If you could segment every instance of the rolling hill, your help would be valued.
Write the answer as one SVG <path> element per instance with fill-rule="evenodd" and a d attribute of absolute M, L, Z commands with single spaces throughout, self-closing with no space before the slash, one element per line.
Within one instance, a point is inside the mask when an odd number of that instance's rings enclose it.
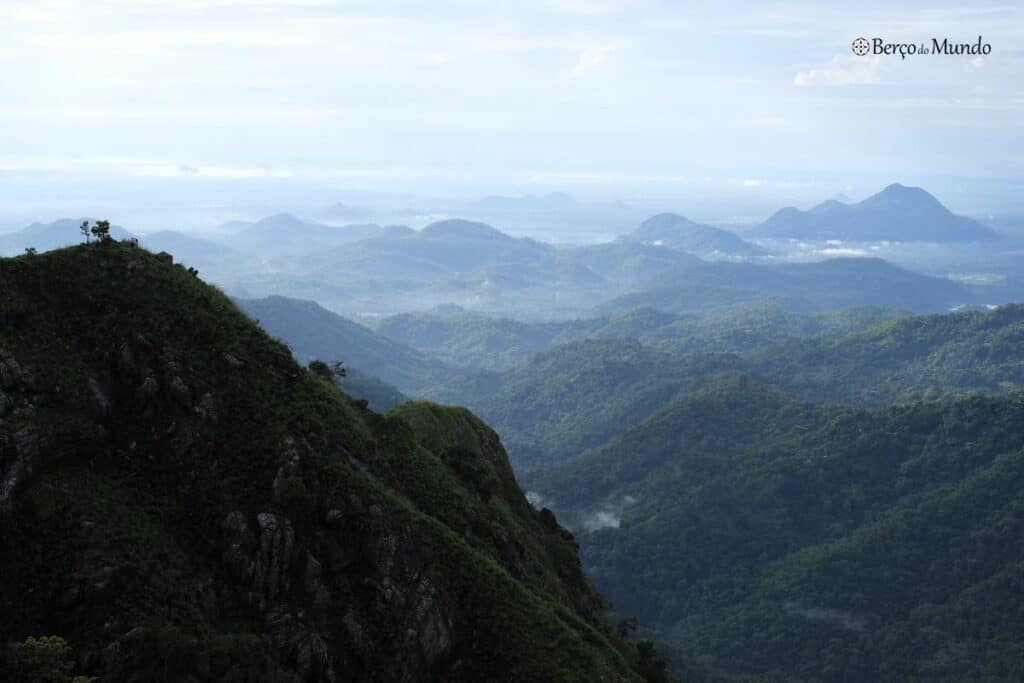
<path fill-rule="evenodd" d="M 547 468 L 575 458 L 638 425 L 663 407 L 721 377 L 742 374 L 757 377 L 761 383 L 807 401 L 865 406 L 962 394 L 995 394 L 1024 389 L 1024 366 L 1018 353 L 1024 337 L 1024 305 L 1011 305 L 990 311 L 927 316 L 904 316 L 880 322 L 850 314 L 822 327 L 794 328 L 794 320 L 782 312 L 774 318 L 757 316 L 757 309 L 731 319 L 705 321 L 690 337 L 675 341 L 587 340 L 561 345 L 501 372 L 479 372 L 430 389 L 426 394 L 443 402 L 467 405 L 484 417 L 503 437 L 517 472 Z"/>
<path fill-rule="evenodd" d="M 618 239 L 625 241 L 667 247 L 680 251 L 693 254 L 705 259 L 739 259 L 767 255 L 766 250 L 741 238 L 732 232 L 711 226 L 697 223 L 677 214 L 669 213 L 662 213 L 645 220 L 636 230 Z"/>
<path fill-rule="evenodd" d="M 809 312 L 864 306 L 874 306 L 924 313 L 942 312 L 975 300 L 975 295 L 968 289 L 949 280 L 915 273 L 877 258 L 836 258 L 818 262 L 768 265 L 750 263 L 700 262 L 682 265 L 663 271 L 645 289 L 616 298 L 598 308 L 599 312 L 606 313 L 647 306 L 671 313 L 724 311 L 767 300 L 790 310 Z"/>
<path fill-rule="evenodd" d="M 975 397 L 865 411 L 814 407 L 762 389 L 748 380 L 732 380 L 682 399 L 601 449 L 561 468 L 527 476 L 532 498 L 566 518 L 579 535 L 585 565 L 620 613 L 635 615 L 680 652 L 750 680 L 889 681 L 1013 680 L 1024 674 L 1019 656 L 1024 624 L 1017 597 L 1024 574 L 1024 546 L 1019 539 L 1024 517 L 1024 396 Z"/>

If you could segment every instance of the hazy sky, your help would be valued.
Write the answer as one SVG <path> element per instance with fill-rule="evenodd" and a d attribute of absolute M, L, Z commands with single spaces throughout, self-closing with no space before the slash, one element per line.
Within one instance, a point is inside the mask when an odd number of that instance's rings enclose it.
<path fill-rule="evenodd" d="M 366 187 L 506 187 L 510 192 L 546 189 L 655 193 L 709 185 L 729 191 L 813 188 L 827 177 L 833 189 L 848 179 L 856 193 L 871 183 L 941 177 L 1021 179 L 1024 154 L 1024 4 L 944 2 L 661 2 L 614 0 L 359 2 L 322 0 L 5 0 L 0 3 L 0 180 L 82 174 L 177 179 L 281 178 Z M 993 47 L 989 56 L 853 56 L 849 45 L 858 35 L 896 42 L 976 41 L 979 35 Z"/>

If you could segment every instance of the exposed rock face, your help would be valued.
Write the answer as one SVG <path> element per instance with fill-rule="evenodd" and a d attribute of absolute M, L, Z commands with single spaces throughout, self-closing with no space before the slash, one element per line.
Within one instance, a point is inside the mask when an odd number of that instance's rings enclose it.
<path fill-rule="evenodd" d="M 289 569 L 291 565 L 294 537 L 294 532 L 289 522 L 271 513 L 259 513 L 257 517 L 259 532 L 259 552 L 254 575 L 255 586 L 261 594 L 271 601 L 288 591 L 290 586 Z"/>
<path fill-rule="evenodd" d="M 0 523 L 10 520 L 14 496 L 24 484 L 26 480 L 31 474 L 38 448 L 37 438 L 34 433 L 29 430 L 22 430 L 15 435 L 14 442 L 14 455 L 13 462 L 7 466 L 0 483 Z M 4 454 L 0 449 L 0 455 Z"/>
<path fill-rule="evenodd" d="M 425 577 L 416 584 L 412 607 L 416 623 L 415 634 L 421 655 L 427 668 L 432 669 L 445 657 L 449 654 L 452 643 L 452 621 L 445 611 L 437 595 L 437 590 Z"/>
<path fill-rule="evenodd" d="M 106 391 L 101 386 L 95 378 L 90 378 L 88 382 L 89 388 L 92 396 L 93 406 L 97 419 L 104 419 L 109 417 L 112 409 L 111 403 Z"/>
<path fill-rule="evenodd" d="M 294 668 L 300 681 L 312 683 L 334 683 L 337 679 L 332 659 L 325 641 L 301 616 L 290 612 L 286 607 L 280 606 L 268 611 L 266 617 L 266 634 L 285 663 Z"/>
<path fill-rule="evenodd" d="M 37 412 L 31 392 L 31 376 L 10 351 L 0 348 L 0 529 L 13 521 L 12 513 L 14 497 L 24 486 L 32 474 L 40 453 L 40 435 L 31 423 Z M 6 424 L 3 418 L 10 418 L 14 424 Z M 30 426 L 16 426 L 27 422 Z"/>
<path fill-rule="evenodd" d="M 19 387 L 25 379 L 27 375 L 15 358 L 13 354 L 3 349 L 0 349 L 0 389 L 9 390 Z"/>

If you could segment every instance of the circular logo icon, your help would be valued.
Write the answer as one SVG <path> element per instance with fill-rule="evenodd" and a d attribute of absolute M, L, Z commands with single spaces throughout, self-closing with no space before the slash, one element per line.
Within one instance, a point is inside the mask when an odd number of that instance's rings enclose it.
<path fill-rule="evenodd" d="M 864 56 L 869 52 L 870 44 L 866 38 L 859 37 L 852 42 L 852 49 L 853 53 L 858 56 Z"/>

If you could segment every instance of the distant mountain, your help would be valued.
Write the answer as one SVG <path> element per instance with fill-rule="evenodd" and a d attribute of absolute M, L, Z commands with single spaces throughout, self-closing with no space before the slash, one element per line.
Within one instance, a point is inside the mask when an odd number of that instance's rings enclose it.
<path fill-rule="evenodd" d="M 787 308 L 798 311 L 815 311 L 862 306 L 877 306 L 921 313 L 945 312 L 957 305 L 973 302 L 975 296 L 968 289 L 949 280 L 915 273 L 876 258 L 838 258 L 819 262 L 769 265 L 721 262 L 699 262 L 681 265 L 663 272 L 642 291 L 620 297 L 600 307 L 602 314 L 647 306 L 674 313 L 719 311 L 745 306 L 768 299 Z"/>
<path fill-rule="evenodd" d="M 94 224 L 94 219 L 78 218 L 80 219 L 63 219 L 50 223 L 34 223 L 21 230 L 11 233 L 0 235 L 0 256 L 13 256 L 23 252 L 30 247 L 42 252 L 78 244 L 85 241 L 80 232 L 80 226 L 85 219 Z M 120 226 L 112 225 L 111 230 L 111 237 L 118 240 L 127 239 L 133 235 Z"/>
<path fill-rule="evenodd" d="M 355 398 L 367 400 L 370 409 L 380 413 L 384 413 L 399 405 L 411 400 L 394 386 L 372 375 L 363 372 L 356 367 L 346 368 L 346 376 L 338 380 L 340 387 L 347 393 Z"/>
<path fill-rule="evenodd" d="M 753 257 L 767 254 L 765 250 L 728 231 L 711 226 L 697 223 L 677 214 L 669 213 L 662 213 L 645 220 L 636 230 L 619 238 L 620 240 L 667 247 L 706 258 Z"/>
<path fill-rule="evenodd" d="M 700 263 L 696 256 L 663 246 L 626 241 L 616 241 L 598 244 L 567 248 L 559 252 L 559 259 L 580 263 L 611 282 L 621 283 L 634 289 L 646 287 L 660 275 L 674 267 Z"/>
<path fill-rule="evenodd" d="M 390 314 L 413 310 L 426 310 L 442 304 L 455 304 L 476 311 L 526 311 L 536 317 L 554 317 L 570 315 L 582 308 L 595 305 L 612 293 L 628 291 L 628 287 L 612 283 L 585 265 L 565 255 L 567 251 L 527 238 L 515 238 L 483 222 L 453 219 L 433 223 L 420 230 L 398 227 L 383 228 L 378 236 L 332 247 L 326 244 L 309 251 L 294 250 L 267 256 L 273 267 L 242 274 L 231 286 L 261 295 L 276 293 L 320 301 L 353 316 Z"/>
<path fill-rule="evenodd" d="M 320 215 L 324 218 L 329 220 L 348 221 L 363 221 L 369 219 L 375 213 L 369 209 L 361 207 L 348 205 L 343 203 L 336 203 L 323 210 Z"/>
<path fill-rule="evenodd" d="M 149 250 L 155 252 L 167 252 L 173 255 L 176 261 L 201 269 L 212 268 L 220 268 L 246 258 L 243 254 L 231 248 L 212 241 L 171 230 L 167 230 L 148 234 L 140 238 L 140 243 Z"/>
<path fill-rule="evenodd" d="M 374 224 L 349 225 L 337 227 L 305 221 L 291 214 L 284 213 L 267 217 L 254 222 L 235 221 L 223 225 L 220 231 L 228 236 L 220 240 L 235 249 L 257 254 L 279 255 L 283 252 L 295 253 L 308 252 L 324 248 L 334 247 L 382 235 L 386 231 L 381 226 Z"/>
<path fill-rule="evenodd" d="M 880 192 L 856 204 L 848 204 L 832 199 L 805 211 L 792 207 L 781 209 L 760 225 L 757 230 L 757 235 L 776 238 L 790 237 L 805 239 L 838 239 L 855 241 L 954 242 L 988 240 L 998 237 L 993 230 L 972 219 L 951 213 L 933 196 L 921 188 L 892 184 Z"/>
<path fill-rule="evenodd" d="M 402 227 L 386 229 L 381 235 L 320 253 L 310 257 L 312 266 L 325 268 L 334 273 L 396 281 L 434 280 L 467 274 L 484 267 L 517 265 L 534 266 L 554 253 L 554 248 L 532 240 L 514 238 L 485 223 L 458 219 L 451 219 L 433 223 L 418 231 Z"/>
<path fill-rule="evenodd" d="M 419 239 L 441 240 L 452 239 L 467 240 L 498 245 L 511 243 L 517 240 L 485 223 L 458 219 L 449 219 L 430 224 L 422 229 L 419 233 Z"/>
<path fill-rule="evenodd" d="M 277 296 L 261 299 L 236 301 L 239 307 L 259 322 L 267 332 L 289 344 L 296 358 L 303 362 L 319 359 L 328 362 L 342 361 L 365 375 L 373 376 L 404 390 L 414 390 L 451 377 L 453 372 L 442 363 L 411 348 L 382 336 L 363 326 L 337 315 L 313 302 Z"/>
<path fill-rule="evenodd" d="M 264 296 L 277 293 L 320 302 L 350 316 L 377 316 L 429 309 L 451 303 L 477 313 L 522 319 L 542 320 L 606 316 L 646 307 L 669 313 L 718 313 L 769 300 L 796 311 L 814 311 L 861 306 L 875 306 L 926 313 L 977 302 L 976 294 L 965 286 L 943 279 L 916 274 L 876 259 L 840 259 L 812 264 L 766 264 L 725 260 L 708 261 L 669 247 L 624 240 L 583 246 L 557 246 L 510 235 L 485 222 L 456 219 L 435 222 L 418 231 L 406 227 L 366 228 L 373 237 L 336 245 L 329 242 L 350 229 L 306 224 L 293 217 L 282 216 L 239 229 L 220 240 L 242 251 L 259 254 L 269 262 L 264 267 L 239 271 L 224 283 L 234 290 Z M 678 235 L 679 220 L 648 222 L 646 230 L 664 229 Z M 271 230 L 257 248 L 246 248 L 243 242 Z M 715 231 L 713 237 L 729 240 Z"/>

